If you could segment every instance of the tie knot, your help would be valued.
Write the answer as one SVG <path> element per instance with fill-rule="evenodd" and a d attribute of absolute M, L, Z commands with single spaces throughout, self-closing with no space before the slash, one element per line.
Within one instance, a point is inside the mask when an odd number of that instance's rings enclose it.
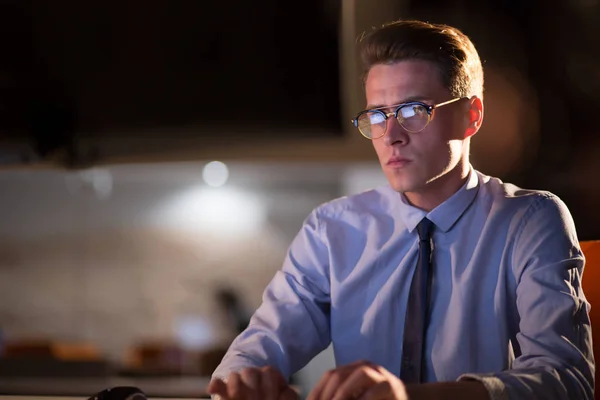
<path fill-rule="evenodd" d="M 417 230 L 420 240 L 424 240 L 427 241 L 430 239 L 432 230 L 434 226 L 433 222 L 426 218 L 423 218 L 419 223 L 417 226 Z"/>

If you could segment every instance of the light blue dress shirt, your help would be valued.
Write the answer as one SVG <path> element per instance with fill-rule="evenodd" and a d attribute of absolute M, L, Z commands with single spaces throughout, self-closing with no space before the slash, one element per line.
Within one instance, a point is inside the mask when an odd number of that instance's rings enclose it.
<path fill-rule="evenodd" d="M 213 376 L 224 377 L 245 367 L 273 365 L 288 378 L 332 342 L 337 366 L 360 360 L 368 360 L 400 375 L 402 343 L 409 286 L 417 263 L 418 243 L 416 226 L 424 216 L 434 222 L 432 267 L 433 273 L 430 322 L 426 337 L 426 380 L 430 382 L 476 379 L 484 383 L 492 399 L 593 399 L 594 367 L 588 303 L 581 288 L 584 260 L 569 211 L 560 199 L 548 192 L 525 190 L 472 170 L 465 185 L 451 197 L 429 213 L 412 206 L 389 186 L 338 199 L 316 208 L 307 219 L 291 245 L 284 263 L 264 292 L 263 302 L 254 315 L 248 328 L 236 338 Z"/>

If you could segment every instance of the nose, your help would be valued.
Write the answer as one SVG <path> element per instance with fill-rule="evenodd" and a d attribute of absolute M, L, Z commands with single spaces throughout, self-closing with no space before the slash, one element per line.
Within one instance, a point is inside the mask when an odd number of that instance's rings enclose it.
<path fill-rule="evenodd" d="M 400 124 L 396 118 L 392 114 L 386 121 L 387 125 L 386 129 L 386 133 L 383 139 L 386 145 L 390 146 L 395 144 L 406 145 L 409 141 L 409 137 L 408 133 Z"/>

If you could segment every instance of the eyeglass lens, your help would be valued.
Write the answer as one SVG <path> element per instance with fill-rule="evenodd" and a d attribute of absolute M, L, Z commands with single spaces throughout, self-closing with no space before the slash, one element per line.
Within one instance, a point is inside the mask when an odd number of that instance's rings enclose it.
<path fill-rule="evenodd" d="M 397 120 L 406 131 L 413 132 L 419 132 L 425 128 L 429 122 L 430 116 L 426 109 L 423 105 L 415 104 L 408 104 L 401 107 L 398 111 Z M 370 138 L 378 138 L 384 135 L 387 127 L 386 118 L 384 112 L 379 110 L 373 110 L 361 114 L 358 118 L 358 128 L 363 135 Z"/>

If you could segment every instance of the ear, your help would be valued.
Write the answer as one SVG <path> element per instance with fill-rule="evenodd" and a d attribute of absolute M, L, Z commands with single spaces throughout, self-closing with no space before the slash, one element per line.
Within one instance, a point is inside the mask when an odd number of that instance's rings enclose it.
<path fill-rule="evenodd" d="M 481 99 L 477 96 L 473 96 L 468 99 L 468 109 L 466 115 L 467 123 L 467 127 L 465 131 L 465 139 L 470 137 L 477 133 L 480 128 L 483 121 L 484 111 L 483 103 Z"/>

